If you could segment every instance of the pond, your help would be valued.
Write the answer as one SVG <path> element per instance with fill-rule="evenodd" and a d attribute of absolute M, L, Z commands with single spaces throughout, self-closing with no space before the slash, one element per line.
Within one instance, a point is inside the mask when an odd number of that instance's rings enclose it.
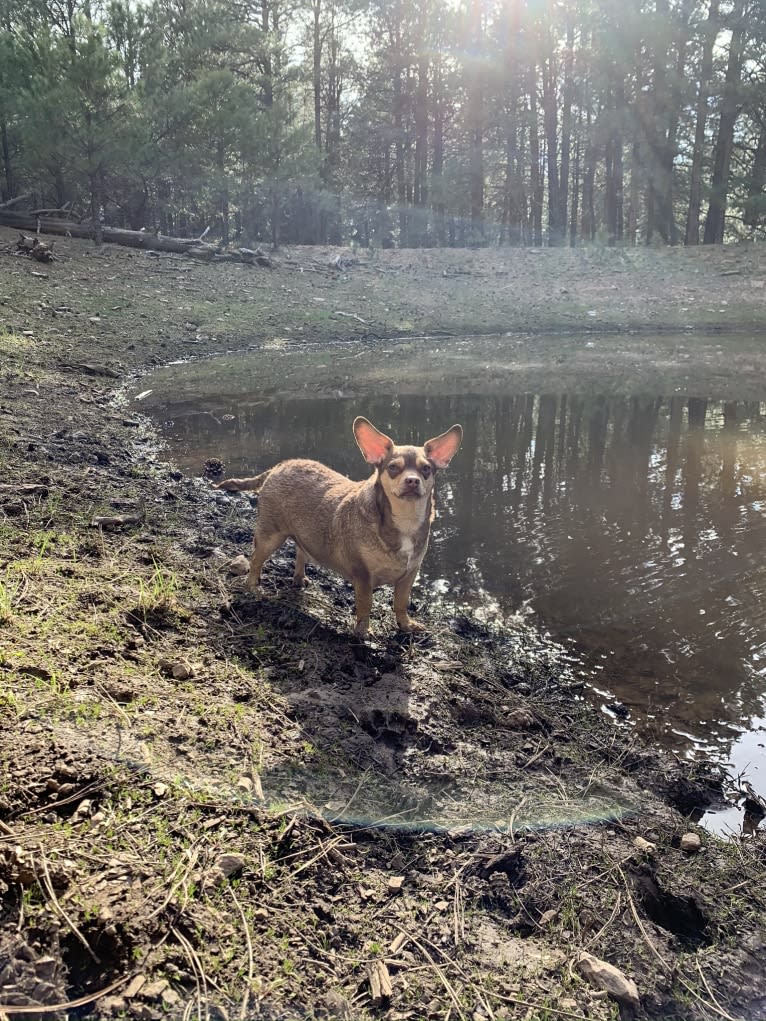
<path fill-rule="evenodd" d="M 628 387 L 600 393 L 597 377 L 588 392 L 525 393 L 514 390 L 513 366 L 501 339 L 475 341 L 343 346 L 330 351 L 273 350 L 168 367 L 142 380 L 143 406 L 160 422 L 173 460 L 191 474 L 200 475 L 207 457 L 220 457 L 228 475 L 254 474 L 289 456 L 312 457 L 357 480 L 368 473 L 350 433 L 353 417 L 362 413 L 398 442 L 420 442 L 459 421 L 465 429 L 464 447 L 438 481 L 438 516 L 414 598 L 471 605 L 481 617 L 508 618 L 520 611 L 535 615 L 542 626 L 584 655 L 594 675 L 593 693 L 651 736 L 681 754 L 701 750 L 745 773 L 757 790 L 766 784 L 766 569 L 763 553 L 766 524 L 766 401 L 753 398 L 750 381 L 744 400 L 734 394 L 630 393 Z"/>

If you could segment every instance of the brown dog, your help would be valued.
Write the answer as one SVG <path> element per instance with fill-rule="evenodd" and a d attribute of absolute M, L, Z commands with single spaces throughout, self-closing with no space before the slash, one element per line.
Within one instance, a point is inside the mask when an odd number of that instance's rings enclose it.
<path fill-rule="evenodd" d="M 373 589 L 384 584 L 394 585 L 393 607 L 398 627 L 406 632 L 425 629 L 409 617 L 407 609 L 410 592 L 427 547 L 431 522 L 434 516 L 434 477 L 436 470 L 445 468 L 459 449 L 463 428 L 458 424 L 421 446 L 397 446 L 362 416 L 353 422 L 354 436 L 366 461 L 375 466 L 375 473 L 366 481 L 356 483 L 314 460 L 288 460 L 253 478 L 223 480 L 215 488 L 230 491 L 258 491 L 260 496 L 248 582 L 251 591 L 259 586 L 262 566 L 269 556 L 291 536 L 297 545 L 294 584 L 306 585 L 305 566 L 309 560 L 330 568 L 353 583 L 355 593 L 356 635 L 363 638 L 368 631 Z"/>

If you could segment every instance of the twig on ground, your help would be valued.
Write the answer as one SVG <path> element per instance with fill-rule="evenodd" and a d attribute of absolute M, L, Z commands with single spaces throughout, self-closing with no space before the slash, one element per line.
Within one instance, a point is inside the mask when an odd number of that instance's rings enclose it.
<path fill-rule="evenodd" d="M 514 830 L 514 825 L 517 816 L 528 801 L 528 797 L 524 795 L 514 808 L 510 816 L 508 826 L 508 832 L 512 843 L 515 843 Z M 522 768 L 525 769 L 537 758 L 545 752 L 550 745 L 545 745 L 547 746 L 530 759 Z"/>
<path fill-rule="evenodd" d="M 621 907 L 621 892 L 617 889 L 617 895 L 613 909 L 609 917 L 596 934 L 587 941 L 584 946 L 586 949 L 591 946 L 595 945 L 598 940 L 605 931 L 609 928 Z"/>
<path fill-rule="evenodd" d="M 47 895 L 55 913 L 59 915 L 67 924 L 73 933 L 81 943 L 95 963 L 102 964 L 100 960 L 73 920 L 63 908 L 54 890 L 43 846 L 38 844 L 43 877 L 42 889 Z"/>
<path fill-rule="evenodd" d="M 722 1017 L 728 1021 L 737 1021 L 733 1017 L 722 1008 L 718 1000 L 712 991 L 705 975 L 702 969 L 699 959 L 697 959 L 696 964 L 698 971 L 709 996 L 713 1009 Z"/>
<path fill-rule="evenodd" d="M 448 995 L 457 1014 L 461 1019 L 465 1019 L 466 1016 L 461 1006 L 460 999 L 454 987 L 449 980 L 440 965 L 432 956 L 424 944 L 419 939 L 398 924 L 397 927 L 421 952 L 426 958 L 442 983 Z M 452 962 L 452 967 L 455 967 L 454 962 Z M 495 1016 L 491 1012 L 490 1017 Z"/>
<path fill-rule="evenodd" d="M 455 883 L 453 899 L 453 926 L 455 947 L 458 947 L 465 937 L 464 894 L 460 883 Z"/>
<path fill-rule="evenodd" d="M 249 999 L 254 979 L 254 957 L 252 939 L 248 922 L 243 909 L 232 887 L 229 887 L 229 891 L 240 916 L 245 936 L 248 958 L 248 972 L 245 989 L 240 1010 L 240 1017 L 241 1021 L 246 1021 Z"/>
<path fill-rule="evenodd" d="M 46 1014 L 75 1009 L 98 1000 L 110 994 L 130 981 L 134 975 L 130 974 L 121 978 L 105 988 L 74 1000 L 56 1004 L 22 1005 L 0 1004 L 0 1010 L 6 1011 L 13 1014 Z"/>
<path fill-rule="evenodd" d="M 171 925 L 171 932 L 181 945 L 190 961 L 195 980 L 197 999 L 197 1014 L 199 1021 L 202 1017 L 202 1004 L 204 1003 L 206 1021 L 209 1021 L 210 1014 L 206 975 L 201 960 L 189 940 L 175 927 Z"/>
<path fill-rule="evenodd" d="M 185 868 L 178 866 L 173 870 L 174 874 L 167 895 L 159 906 L 146 916 L 147 920 L 150 920 L 162 913 L 167 906 L 171 903 L 177 892 L 187 885 L 189 879 L 192 871 L 199 857 L 199 851 L 194 842 L 187 848 L 188 862 Z M 179 868 L 183 868 L 182 874 L 178 876 Z M 188 897 L 188 892 L 184 903 L 180 909 L 182 910 Z"/>

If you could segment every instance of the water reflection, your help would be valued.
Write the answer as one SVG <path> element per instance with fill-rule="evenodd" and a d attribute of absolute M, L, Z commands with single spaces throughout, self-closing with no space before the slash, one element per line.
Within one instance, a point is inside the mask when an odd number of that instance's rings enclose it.
<path fill-rule="evenodd" d="M 358 479 L 366 472 L 351 435 L 352 419 L 361 412 L 401 442 L 421 440 L 460 420 L 466 432 L 462 451 L 440 479 L 438 524 L 421 576 L 421 588 L 503 612 L 517 609 L 526 600 L 556 635 L 569 638 L 601 665 L 603 686 L 634 710 L 644 724 L 678 748 L 694 740 L 729 755 L 734 737 L 764 713 L 766 682 L 766 575 L 761 556 L 766 518 L 766 403 L 649 396 L 625 397 L 521 394 L 487 398 L 475 394 L 434 397 L 403 396 L 358 400 L 221 400 L 214 405 L 179 404 L 163 408 L 175 458 L 197 475 L 207 456 L 222 457 L 230 474 L 260 470 L 287 456 L 313 456 Z"/>

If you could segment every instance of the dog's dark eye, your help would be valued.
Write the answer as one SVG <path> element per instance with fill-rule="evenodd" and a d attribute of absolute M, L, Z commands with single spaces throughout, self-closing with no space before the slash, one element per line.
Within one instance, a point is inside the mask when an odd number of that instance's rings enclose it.
<path fill-rule="evenodd" d="M 391 464 L 388 468 L 389 475 L 392 477 L 396 477 L 401 472 L 401 468 L 397 467 L 398 466 Z"/>
<path fill-rule="evenodd" d="M 426 464 L 426 466 L 421 467 L 420 471 L 423 478 L 428 478 L 431 474 L 432 470 L 430 466 Z"/>

